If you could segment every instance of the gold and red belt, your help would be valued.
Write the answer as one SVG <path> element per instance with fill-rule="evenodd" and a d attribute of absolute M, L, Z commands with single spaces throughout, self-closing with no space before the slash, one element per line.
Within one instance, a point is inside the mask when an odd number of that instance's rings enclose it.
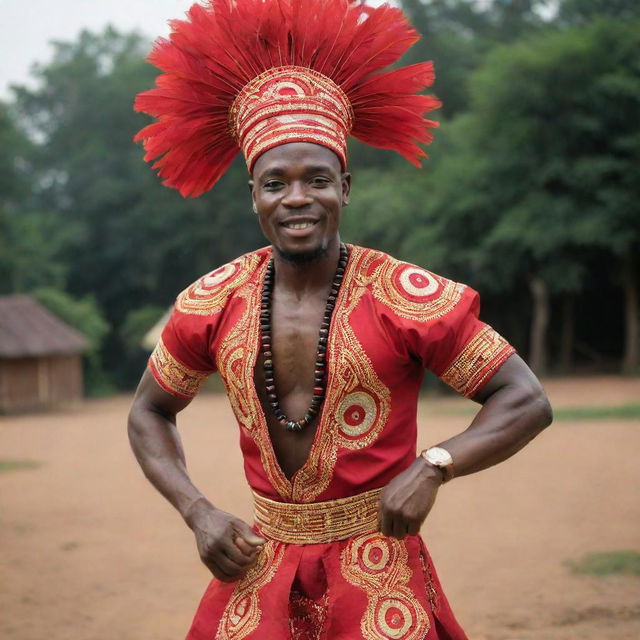
<path fill-rule="evenodd" d="M 287 503 L 274 501 L 253 493 L 255 505 L 255 520 L 262 533 L 268 538 L 287 543 L 300 544 L 314 544 L 327 543 L 345 539 L 355 535 L 378 531 L 378 511 L 381 489 L 375 489 L 358 495 L 323 502 L 307 503 Z"/>

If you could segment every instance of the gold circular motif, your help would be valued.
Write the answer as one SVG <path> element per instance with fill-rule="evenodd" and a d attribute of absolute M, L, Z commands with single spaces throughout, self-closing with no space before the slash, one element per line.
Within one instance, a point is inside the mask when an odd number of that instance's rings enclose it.
<path fill-rule="evenodd" d="M 437 292 L 439 285 L 438 281 L 426 270 L 415 267 L 407 267 L 399 274 L 398 283 L 407 294 L 418 297 L 427 297 L 432 295 Z"/>
<path fill-rule="evenodd" d="M 388 637 L 396 640 L 404 637 L 413 627 L 413 616 L 408 606 L 403 602 L 397 598 L 389 598 L 382 601 L 379 605 L 376 618 L 379 629 Z"/>
<path fill-rule="evenodd" d="M 386 542 L 380 539 L 369 542 L 362 548 L 362 562 L 367 569 L 373 571 L 381 571 L 388 565 L 390 556 L 389 548 Z"/>
<path fill-rule="evenodd" d="M 197 293 L 207 293 L 207 289 L 214 287 L 226 281 L 234 275 L 238 267 L 237 263 L 233 262 L 222 266 L 206 276 L 204 276 L 199 284 Z"/>
<path fill-rule="evenodd" d="M 425 323 L 441 318 L 451 311 L 459 302 L 464 289 L 462 285 L 431 273 L 424 269 L 411 264 L 388 258 L 375 269 L 371 277 L 373 296 L 400 317 Z"/>
<path fill-rule="evenodd" d="M 347 435 L 353 437 L 359 436 L 367 432 L 372 426 L 377 418 L 378 410 L 374 398 L 369 394 L 362 391 L 358 391 L 347 395 L 340 404 L 337 411 L 337 419 L 341 430 Z"/>
<path fill-rule="evenodd" d="M 261 253 L 253 252 L 239 258 L 230 263 L 224 265 L 197 280 L 184 290 L 177 298 L 175 308 L 182 313 L 198 315 L 214 315 L 223 309 L 231 293 L 241 287 L 253 278 L 261 278 L 261 272 L 255 272 L 262 259 Z M 266 262 L 263 262 L 263 269 L 266 268 Z"/>

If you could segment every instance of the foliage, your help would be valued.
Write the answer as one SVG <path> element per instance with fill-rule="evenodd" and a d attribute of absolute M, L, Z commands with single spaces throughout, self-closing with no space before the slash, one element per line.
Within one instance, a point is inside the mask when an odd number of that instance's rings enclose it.
<path fill-rule="evenodd" d="M 469 98 L 468 82 L 471 74 L 481 63 L 486 53 L 498 43 L 511 42 L 531 32 L 541 29 L 544 23 L 538 12 L 548 3 L 540 0 L 497 0 L 481 3 L 474 0 L 402 0 L 401 5 L 423 37 L 407 54 L 408 62 L 430 59 L 434 61 L 437 78 L 435 92 L 443 103 L 442 113 L 447 119 L 466 110 Z"/>
<path fill-rule="evenodd" d="M 57 232 L 48 219 L 43 220 L 41 215 L 31 210 L 29 201 L 31 181 L 29 173 L 29 158 L 33 151 L 32 145 L 16 124 L 14 115 L 8 105 L 0 103 L 0 247 L 0 293 L 24 291 L 35 285 L 43 284 L 49 280 L 60 286 L 65 268 L 55 262 L 55 242 L 50 242 Z"/>
<path fill-rule="evenodd" d="M 533 276 L 546 283 L 552 296 L 551 345 L 560 343 L 557 308 L 568 294 L 590 312 L 575 315 L 577 337 L 590 342 L 592 325 L 597 325 L 596 348 L 615 355 L 621 350 L 622 298 L 616 291 L 640 246 L 640 126 L 640 19 L 635 1 L 561 0 L 556 16 L 541 11 L 552 3 L 541 1 L 403 0 L 402 5 L 424 37 L 411 51 L 407 61 L 434 59 L 438 76 L 434 92 L 444 101 L 440 127 L 422 172 L 389 153 L 352 143 L 349 158 L 354 178 L 351 204 L 343 213 L 342 238 L 384 250 L 480 289 L 489 311 L 512 339 L 531 318 L 531 306 L 524 283 Z M 103 368 L 119 386 L 130 386 L 138 379 L 145 355 L 138 347 L 140 337 L 185 286 L 206 271 L 265 243 L 251 212 L 246 170 L 241 157 L 213 191 L 196 200 L 186 200 L 161 185 L 130 139 L 148 120 L 131 109 L 134 95 L 152 85 L 156 71 L 143 61 L 149 42 L 139 34 L 122 34 L 110 27 L 101 33 L 82 32 L 74 42 L 56 42 L 52 59 L 35 70 L 36 88 L 16 87 L 14 102 L 0 108 L 0 294 L 47 289 L 42 298 L 75 318 L 96 346 L 89 367 L 92 387 L 104 385 Z M 593 309 L 592 298 L 604 295 L 609 303 Z"/>
<path fill-rule="evenodd" d="M 418 263 L 428 255 L 442 269 L 485 290 L 505 293 L 530 278 L 539 278 L 555 294 L 578 293 L 584 289 L 592 265 L 607 253 L 606 271 L 619 272 L 626 257 L 640 241 L 640 132 L 635 115 L 640 111 L 640 29 L 635 25 L 601 20 L 579 29 L 545 32 L 508 46 L 495 47 L 472 78 L 470 110 L 446 125 L 447 145 L 429 180 L 430 195 L 422 212 L 416 211 L 422 224 L 404 242 L 404 252 Z"/>
<path fill-rule="evenodd" d="M 26 196 L 27 182 L 20 166 L 30 146 L 27 138 L 18 128 L 8 105 L 0 102 L 0 190 L 2 206 L 6 207 L 17 199 Z"/>
<path fill-rule="evenodd" d="M 59 250 L 64 232 L 53 215 L 31 210 L 23 211 L 19 209 L 0 209 L 0 244 L 3 248 L 0 260 L 0 293 L 27 292 L 37 287 L 45 286 L 63 288 L 66 280 L 67 267 L 59 258 Z"/>
<path fill-rule="evenodd" d="M 156 305 L 145 305 L 128 313 L 119 329 L 119 340 L 121 357 L 127 369 L 138 375 L 143 371 L 149 355 L 149 348 L 143 346 L 143 339 L 146 333 L 161 319 L 167 308 Z"/>
<path fill-rule="evenodd" d="M 146 333 L 155 325 L 167 309 L 156 305 L 148 305 L 129 312 L 121 327 L 120 332 L 123 342 L 130 351 L 136 351 L 141 349 L 141 343 Z"/>
<path fill-rule="evenodd" d="M 622 20 L 637 19 L 640 15 L 640 6 L 636 0 L 563 0 L 560 4 L 558 15 L 558 21 L 565 24 L 580 25 L 587 24 L 599 18 L 606 17 Z"/>
<path fill-rule="evenodd" d="M 85 355 L 85 386 L 89 395 L 103 395 L 111 391 L 112 385 L 103 370 L 101 349 L 110 327 L 93 296 L 89 294 L 80 299 L 74 298 L 69 294 L 54 288 L 40 288 L 30 292 L 38 301 L 50 311 L 59 317 L 70 326 L 84 335 L 89 343 L 89 349 Z"/>
<path fill-rule="evenodd" d="M 474 79 L 472 111 L 477 114 L 475 148 L 491 155 L 491 162 L 486 163 L 486 188 L 499 185 L 494 191 L 501 194 L 510 212 L 502 216 L 488 241 L 497 244 L 525 241 L 534 260 L 546 260 L 553 251 L 568 246 L 576 248 L 603 243 L 620 255 L 640 236 L 637 202 L 640 152 L 640 133 L 632 115 L 640 110 L 640 60 L 637 55 L 640 39 L 639 25 L 599 22 L 584 29 L 553 33 L 493 52 L 483 69 Z M 569 277 L 562 264 L 554 279 Z M 571 283 L 559 282 L 558 286 L 569 288 Z"/>
<path fill-rule="evenodd" d="M 401 247 L 404 237 L 411 225 L 411 219 L 416 201 L 422 197 L 419 183 L 415 179 L 416 169 L 392 166 L 387 169 L 366 169 L 356 173 L 353 180 L 350 206 L 342 211 L 341 234 L 343 240 L 366 246 L 370 246 L 392 254 L 397 254 Z"/>
<path fill-rule="evenodd" d="M 183 200 L 176 192 L 165 189 L 141 159 L 142 152 L 131 143 L 134 133 L 146 123 L 146 118 L 132 112 L 133 95 L 153 84 L 154 71 L 141 59 L 148 43 L 138 34 L 123 35 L 110 28 L 100 35 L 83 32 L 75 43 L 56 43 L 53 62 L 36 70 L 39 83 L 37 89 L 16 88 L 16 102 L 22 124 L 40 140 L 36 178 L 38 206 L 55 219 L 54 226 L 65 231 L 58 252 L 67 268 L 65 287 L 74 296 L 94 295 L 112 329 L 105 342 L 104 364 L 121 383 L 130 384 L 140 371 L 128 370 L 122 355 L 123 346 L 118 331 L 131 309 L 149 304 L 166 305 L 188 282 L 261 242 L 258 228 L 245 224 L 251 217 L 246 174 L 240 159 L 215 191 L 197 200 Z M 61 287 L 61 277 L 53 282 Z"/>
<path fill-rule="evenodd" d="M 44 306 L 49 310 L 86 337 L 92 351 L 99 351 L 105 337 L 109 330 L 109 326 L 102 314 L 93 296 L 88 295 L 80 299 L 75 299 L 68 294 L 59 290 L 51 288 L 42 288 L 32 291 L 32 295 Z"/>

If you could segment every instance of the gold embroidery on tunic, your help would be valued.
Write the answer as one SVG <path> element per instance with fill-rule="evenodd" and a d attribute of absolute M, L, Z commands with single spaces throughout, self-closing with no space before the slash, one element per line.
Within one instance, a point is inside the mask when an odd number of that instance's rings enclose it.
<path fill-rule="evenodd" d="M 224 307 L 228 298 L 233 291 L 246 283 L 251 277 L 260 260 L 260 256 L 255 252 L 244 255 L 204 276 L 188 287 L 179 295 L 176 301 L 176 309 L 184 314 L 207 315 L 213 315 L 221 311 Z"/>
<path fill-rule="evenodd" d="M 261 285 L 268 262 L 266 259 L 257 271 L 250 273 L 251 281 L 249 285 L 236 290 L 236 296 L 244 299 L 245 303 L 243 312 L 233 327 L 220 343 L 217 354 L 217 364 L 234 414 L 239 423 L 256 442 L 265 473 L 273 486 L 283 499 L 287 500 L 290 496 L 290 482 L 282 472 L 275 458 L 265 417 L 254 386 L 254 370 L 259 339 L 259 317 Z"/>
<path fill-rule="evenodd" d="M 408 554 L 405 542 L 376 533 L 358 536 L 349 541 L 341 554 L 341 571 L 344 578 L 351 584 L 361 589 L 367 594 L 368 602 L 360 626 L 363 637 L 367 640 L 422 640 L 431 628 L 428 615 L 408 585 L 413 573 L 408 564 Z"/>
<path fill-rule="evenodd" d="M 203 372 L 194 370 L 187 367 L 173 357 L 164 344 L 161 337 L 150 357 L 150 362 L 164 386 L 176 394 L 184 397 L 191 398 L 195 396 L 202 384 L 211 372 Z"/>
<path fill-rule="evenodd" d="M 484 326 L 462 350 L 441 376 L 444 381 L 460 393 L 466 396 L 472 396 L 483 384 L 493 371 L 501 365 L 514 351 L 513 347 L 499 334 L 489 326 Z"/>
<path fill-rule="evenodd" d="M 370 260 L 369 251 L 350 245 L 350 256 L 332 321 L 327 351 L 329 360 L 326 397 L 314 441 L 307 461 L 295 475 L 292 490 L 293 502 L 311 502 L 329 486 L 337 458 L 338 448 L 359 449 L 369 446 L 375 441 L 386 424 L 390 413 L 391 393 L 378 377 L 369 358 L 357 338 L 349 322 L 350 316 L 366 290 L 360 276 Z M 345 404 L 347 398 L 353 402 Z"/>
<path fill-rule="evenodd" d="M 270 582 L 278 569 L 284 556 L 285 546 L 277 541 L 268 540 L 259 555 L 257 563 L 247 571 L 245 575 L 236 585 L 223 613 L 216 635 L 216 640 L 241 640 L 254 631 L 258 626 L 261 616 L 262 608 L 260 604 L 259 591 Z"/>
<path fill-rule="evenodd" d="M 283 500 L 297 502 L 311 502 L 330 485 L 339 447 L 354 449 L 367 447 L 375 441 L 386 423 L 390 412 L 391 395 L 389 389 L 381 382 L 349 323 L 350 314 L 357 305 L 366 289 L 368 282 L 361 279 L 360 273 L 378 254 L 356 247 L 350 247 L 351 253 L 335 310 L 329 335 L 328 350 L 329 361 L 326 398 L 318 421 L 317 432 L 307 460 L 290 481 L 281 470 L 274 453 L 265 416 L 255 389 L 253 376 L 259 341 L 259 315 L 261 288 L 268 260 L 250 276 L 250 284 L 236 289 L 235 295 L 245 299 L 245 309 L 233 327 L 221 342 L 217 355 L 217 365 L 225 385 L 235 417 L 256 442 L 267 477 Z"/>
<path fill-rule="evenodd" d="M 434 583 L 432 567 L 430 559 L 425 556 L 424 552 L 420 552 L 420 560 L 425 581 L 425 585 L 432 611 L 437 613 L 439 605 L 439 599 L 437 590 Z"/>
<path fill-rule="evenodd" d="M 383 258 L 383 262 L 376 267 L 369 279 L 374 297 L 391 309 L 397 315 L 407 319 L 428 322 L 446 315 L 457 305 L 466 286 L 441 277 L 415 266 L 378 253 L 378 259 Z"/>
<path fill-rule="evenodd" d="M 325 626 L 328 615 L 329 599 L 326 591 L 320 599 L 314 600 L 305 596 L 294 590 L 290 593 L 289 608 L 291 640 L 326 640 L 325 631 Z"/>

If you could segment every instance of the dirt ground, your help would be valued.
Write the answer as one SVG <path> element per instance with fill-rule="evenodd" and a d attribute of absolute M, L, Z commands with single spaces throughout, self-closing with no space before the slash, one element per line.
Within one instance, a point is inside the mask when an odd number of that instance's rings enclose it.
<path fill-rule="evenodd" d="M 146 482 L 132 457 L 124 431 L 129 396 L 86 402 L 82 407 L 52 414 L 0 418 L 0 459 L 26 459 L 41 462 L 40 467 L 0 473 L 0 639 L 9 640 L 175 640 L 183 638 L 209 576 L 198 560 L 192 536 L 179 517 Z M 590 552 L 640 549 L 640 463 L 640 420 L 559 421 L 517 456 L 497 467 L 453 482 L 442 489 L 423 531 L 451 603 L 472 640 L 637 640 L 640 636 L 640 579 L 622 576 L 599 578 L 572 574 L 566 563 Z M 192 477 L 218 505 L 250 521 L 251 506 L 237 446 L 237 430 L 223 396 L 202 395 L 182 414 L 180 424 Z M 640 402 L 640 379 L 600 378 L 547 380 L 545 386 L 555 407 L 619 405 Z M 473 404 L 454 398 L 426 398 L 421 406 L 420 447 L 439 441 L 466 427 Z"/>

